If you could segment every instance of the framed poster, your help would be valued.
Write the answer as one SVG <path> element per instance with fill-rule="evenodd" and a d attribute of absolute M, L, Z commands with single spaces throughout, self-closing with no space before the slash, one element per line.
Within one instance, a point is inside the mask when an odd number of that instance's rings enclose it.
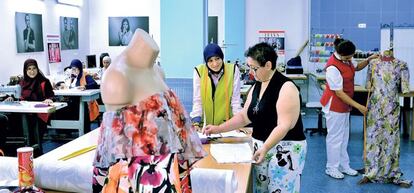
<path fill-rule="evenodd" d="M 60 29 L 61 45 L 62 43 L 61 49 L 64 50 L 79 49 L 78 34 L 78 18 L 68 17 L 60 17 Z"/>
<path fill-rule="evenodd" d="M 259 31 L 259 42 L 265 42 L 272 46 L 278 56 L 277 63 L 277 69 L 281 72 L 285 71 L 286 66 L 285 57 L 285 31 L 281 30 L 263 30 Z"/>
<path fill-rule="evenodd" d="M 280 56 L 285 55 L 285 33 L 284 31 L 280 31 L 274 30 L 276 31 L 259 31 L 259 42 L 265 42 L 271 45 L 277 53 L 279 57 Z"/>
<path fill-rule="evenodd" d="M 24 13 L 20 12 L 16 12 L 15 15 L 16 40 L 17 53 L 35 52 L 39 52 L 44 51 L 43 39 L 42 22 L 42 15 L 40 14 Z"/>
<path fill-rule="evenodd" d="M 109 46 L 127 46 L 131 39 L 135 30 L 138 28 L 140 28 L 149 33 L 149 19 L 148 15 L 143 17 L 110 17 L 108 18 L 109 42 Z"/>
<path fill-rule="evenodd" d="M 61 58 L 61 50 L 60 35 L 58 34 L 46 34 L 47 55 L 47 59 L 49 67 L 50 74 L 58 74 L 62 71 Z"/>

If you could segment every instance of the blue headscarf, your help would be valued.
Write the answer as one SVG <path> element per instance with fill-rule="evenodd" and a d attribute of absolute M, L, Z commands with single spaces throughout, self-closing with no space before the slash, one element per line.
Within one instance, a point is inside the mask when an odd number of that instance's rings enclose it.
<path fill-rule="evenodd" d="M 213 44 L 208 44 L 205 48 L 203 53 L 204 55 L 204 59 L 206 63 L 208 62 L 209 58 L 214 57 L 212 56 L 217 56 L 221 58 L 222 60 L 224 59 L 224 55 L 220 47 L 216 44 L 211 43 Z"/>
<path fill-rule="evenodd" d="M 79 82 L 79 80 L 83 75 L 83 67 L 82 62 L 78 59 L 73 59 L 71 62 L 70 66 L 71 68 L 74 67 L 78 68 L 79 70 L 80 71 L 78 76 L 76 77 L 78 80 Z"/>

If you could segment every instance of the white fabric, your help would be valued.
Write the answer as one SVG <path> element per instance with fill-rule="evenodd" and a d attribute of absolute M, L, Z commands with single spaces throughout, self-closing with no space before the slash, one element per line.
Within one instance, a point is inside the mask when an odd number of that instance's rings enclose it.
<path fill-rule="evenodd" d="M 193 101 L 192 112 L 190 113 L 190 117 L 192 118 L 197 117 L 201 117 L 203 112 L 200 88 L 200 78 L 198 74 L 196 69 L 194 69 L 193 74 Z M 237 113 L 242 109 L 241 106 L 240 90 L 241 86 L 240 76 L 240 72 L 239 67 L 235 66 L 234 78 L 233 83 L 233 94 L 231 98 L 231 104 L 233 116 Z M 219 78 L 215 79 L 213 75 L 213 82 L 217 83 Z"/>
<path fill-rule="evenodd" d="M 191 172 L 190 178 L 191 178 L 192 191 L 195 193 L 234 193 L 237 188 L 237 181 L 233 170 L 216 169 L 194 168 Z"/>
<path fill-rule="evenodd" d="M 345 168 L 349 168 L 349 157 L 347 151 L 348 142 L 349 138 L 349 119 L 350 113 L 339 113 L 331 111 L 325 115 L 326 119 L 327 130 L 328 132 L 326 138 L 327 157 L 327 161 L 326 168 L 339 168 L 339 166 Z"/>
<path fill-rule="evenodd" d="M 17 173 L 18 175 L 18 169 L 17 164 L 18 166 L 17 158 L 15 157 L 0 157 L 0 186 L 18 186 L 18 178 Z"/>
<path fill-rule="evenodd" d="M 53 189 L 62 191 L 73 192 L 92 192 L 92 165 L 83 164 L 82 161 L 76 164 L 72 162 L 52 160 L 47 161 L 35 159 L 33 165 L 34 163 L 35 184 L 39 187 L 46 189 Z M 0 185 L 18 185 L 18 174 L 17 165 L 18 165 L 16 157 L 0 157 Z"/>
<path fill-rule="evenodd" d="M 58 161 L 58 159 L 80 149 L 96 144 L 96 141 L 99 133 L 99 129 L 96 129 L 70 142 L 65 144 L 58 148 L 39 157 L 34 160 L 34 164 L 35 182 L 36 186 L 46 189 L 50 189 L 71 192 L 92 192 L 92 172 L 93 170 L 92 161 L 96 151 L 91 151 L 66 161 Z M 4 157 L 0 157 L 0 185 L 3 180 L 8 181 L 7 184 L 11 184 L 10 182 L 17 179 L 17 158 Z"/>

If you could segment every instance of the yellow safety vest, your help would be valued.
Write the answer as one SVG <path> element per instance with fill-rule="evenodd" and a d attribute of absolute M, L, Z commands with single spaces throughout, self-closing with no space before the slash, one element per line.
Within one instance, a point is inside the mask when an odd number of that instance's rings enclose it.
<path fill-rule="evenodd" d="M 219 80 L 214 93 L 214 98 L 213 95 L 213 83 L 211 79 L 208 74 L 208 69 L 206 64 L 199 64 L 196 68 L 200 77 L 200 92 L 202 103 L 203 113 L 202 120 L 206 120 L 205 124 L 209 124 L 218 125 L 224 122 L 229 119 L 233 116 L 231 108 L 231 100 L 233 92 L 233 85 L 235 65 L 234 64 L 224 63 L 224 73 Z"/>

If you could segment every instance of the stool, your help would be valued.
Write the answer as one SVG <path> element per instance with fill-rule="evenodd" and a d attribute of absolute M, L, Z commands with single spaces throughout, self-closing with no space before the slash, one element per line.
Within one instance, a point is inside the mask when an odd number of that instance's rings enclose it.
<path fill-rule="evenodd" d="M 318 114 L 318 127 L 316 128 L 307 128 L 306 127 L 305 132 L 311 131 L 310 132 L 311 137 L 314 133 L 324 134 L 325 136 L 327 133 L 327 129 L 322 126 L 323 117 L 322 106 L 320 103 L 321 102 L 307 102 L 306 104 L 306 108 L 312 109 L 316 109 L 316 110 Z"/>

